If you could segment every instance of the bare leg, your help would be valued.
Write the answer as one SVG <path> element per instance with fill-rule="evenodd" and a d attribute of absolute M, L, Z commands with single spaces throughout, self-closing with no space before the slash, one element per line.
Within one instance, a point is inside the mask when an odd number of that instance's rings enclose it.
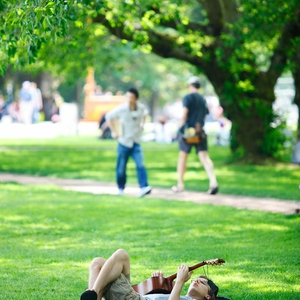
<path fill-rule="evenodd" d="M 186 164 L 188 153 L 181 151 L 180 150 L 179 154 L 177 166 L 178 182 L 178 184 L 177 185 L 179 190 L 183 190 L 184 188 L 184 176 L 186 169 Z"/>
<path fill-rule="evenodd" d="M 89 269 L 89 276 L 88 289 L 92 290 L 95 282 L 97 278 L 98 277 L 101 270 L 106 261 L 106 259 L 98 257 L 96 258 L 94 258 L 91 263 Z"/>
<path fill-rule="evenodd" d="M 98 295 L 98 299 L 102 298 L 104 288 L 111 282 L 115 280 L 119 277 L 122 272 L 126 276 L 130 275 L 130 259 L 128 254 L 124 249 L 119 249 L 113 253 L 111 257 L 107 260 L 104 263 L 100 269 L 100 271 L 95 281 L 93 279 L 97 271 L 90 277 L 90 283 L 94 282 L 93 286 L 89 286 L 89 288 L 95 291 Z"/>
<path fill-rule="evenodd" d="M 213 163 L 210 158 L 207 151 L 199 151 L 198 154 L 199 159 L 203 165 L 204 168 L 209 178 L 209 182 L 210 188 L 213 188 L 218 186 L 217 180 L 214 171 L 214 167 Z"/>

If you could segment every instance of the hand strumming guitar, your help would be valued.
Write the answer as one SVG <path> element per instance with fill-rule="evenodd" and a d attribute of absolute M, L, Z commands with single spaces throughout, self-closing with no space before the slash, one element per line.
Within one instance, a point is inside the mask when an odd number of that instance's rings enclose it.
<path fill-rule="evenodd" d="M 179 267 L 178 268 L 177 279 L 170 295 L 169 300 L 180 300 L 180 294 L 185 283 L 187 281 L 191 278 L 192 272 L 189 272 L 189 267 L 185 264 L 183 264 Z"/>
<path fill-rule="evenodd" d="M 151 277 L 164 277 L 164 275 L 162 271 L 160 270 L 157 271 L 152 273 Z"/>
<path fill-rule="evenodd" d="M 189 268 L 186 264 L 182 264 L 179 268 L 178 266 L 177 281 L 179 280 L 183 280 L 184 282 L 184 283 L 190 279 L 193 272 L 191 271 L 190 273 Z"/>

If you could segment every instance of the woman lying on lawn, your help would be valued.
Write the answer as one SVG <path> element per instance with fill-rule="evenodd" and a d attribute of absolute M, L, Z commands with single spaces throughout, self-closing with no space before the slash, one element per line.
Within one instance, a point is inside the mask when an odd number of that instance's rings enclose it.
<path fill-rule="evenodd" d="M 93 260 L 90 265 L 89 272 L 88 290 L 82 293 L 80 300 L 101 300 L 102 297 L 108 300 L 181 300 L 201 300 L 212 299 L 210 300 L 222 299 L 226 300 L 226 298 L 216 297 L 218 292 L 218 287 L 210 280 L 205 277 L 199 277 L 192 281 L 190 285 L 186 296 L 179 296 L 186 281 L 190 280 L 191 274 L 188 266 L 184 264 L 178 268 L 177 279 L 170 295 L 161 294 L 152 294 L 143 296 L 136 292 L 132 287 L 130 283 L 130 258 L 127 252 L 123 249 L 119 249 L 112 254 L 108 260 L 99 257 L 94 259 Z M 152 274 L 152 277 L 159 276 L 164 276 L 160 270 Z"/>

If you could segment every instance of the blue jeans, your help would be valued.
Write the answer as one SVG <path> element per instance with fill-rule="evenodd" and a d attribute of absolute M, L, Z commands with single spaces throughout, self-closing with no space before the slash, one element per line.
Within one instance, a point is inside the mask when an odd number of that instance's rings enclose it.
<path fill-rule="evenodd" d="M 136 165 L 137 174 L 138 178 L 139 186 L 142 188 L 148 186 L 147 179 L 147 174 L 146 169 L 144 165 L 143 152 L 141 146 L 138 144 L 134 143 L 133 147 L 131 148 L 124 146 L 119 143 L 117 151 L 118 155 L 117 160 L 116 174 L 118 187 L 119 189 L 123 189 L 125 188 L 126 180 L 126 168 L 128 160 L 130 156 L 132 157 Z"/>

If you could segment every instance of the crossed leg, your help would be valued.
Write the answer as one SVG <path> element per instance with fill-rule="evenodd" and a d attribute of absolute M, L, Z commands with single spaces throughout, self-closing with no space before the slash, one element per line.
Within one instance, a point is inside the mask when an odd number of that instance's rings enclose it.
<path fill-rule="evenodd" d="M 93 259 L 90 265 L 89 272 L 89 278 L 88 289 L 97 292 L 97 300 L 101 299 L 103 295 L 104 289 L 107 285 L 117 279 L 122 273 L 128 277 L 130 273 L 130 258 L 127 252 L 123 249 L 119 249 L 111 255 L 109 259 L 105 260 L 106 259 L 100 257 Z M 89 299 L 87 296 L 86 299 L 82 293 L 82 300 Z"/>

